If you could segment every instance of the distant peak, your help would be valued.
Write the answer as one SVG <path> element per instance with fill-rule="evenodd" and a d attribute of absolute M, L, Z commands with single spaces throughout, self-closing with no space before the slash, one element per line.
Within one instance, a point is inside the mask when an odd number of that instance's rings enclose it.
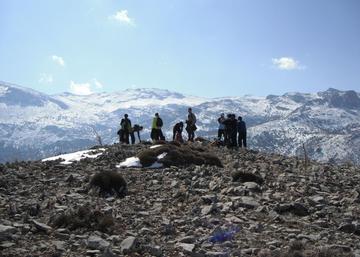
<path fill-rule="evenodd" d="M 340 90 L 333 88 L 329 87 L 331 88 L 329 88 L 324 92 L 335 92 L 333 93 L 337 92 L 340 92 Z"/>

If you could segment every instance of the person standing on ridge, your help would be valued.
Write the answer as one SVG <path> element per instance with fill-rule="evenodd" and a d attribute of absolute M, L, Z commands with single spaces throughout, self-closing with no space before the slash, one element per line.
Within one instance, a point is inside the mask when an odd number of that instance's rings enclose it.
<path fill-rule="evenodd" d="M 187 122 L 186 120 L 187 125 L 186 129 L 188 134 L 188 141 L 192 141 L 193 142 L 195 137 L 195 133 L 194 133 L 197 128 L 196 125 L 196 117 L 194 113 L 192 112 L 192 108 L 188 108 L 188 113 Z"/>
<path fill-rule="evenodd" d="M 247 147 L 246 136 L 246 123 L 243 121 L 241 116 L 239 116 L 238 119 L 237 127 L 238 137 L 238 143 L 239 147 Z"/>
<path fill-rule="evenodd" d="M 235 114 L 227 114 L 227 117 L 223 123 L 224 123 L 225 127 L 225 140 L 224 142 L 227 147 L 232 147 L 237 146 L 236 138 L 237 134 L 237 122 Z"/>
<path fill-rule="evenodd" d="M 227 114 L 227 116 L 225 120 L 223 121 L 224 127 L 224 144 L 229 147 L 230 146 L 231 134 L 231 114 Z"/>
<path fill-rule="evenodd" d="M 231 140 L 230 146 L 233 147 L 237 147 L 237 123 L 236 116 L 235 114 L 231 114 L 231 129 L 229 130 L 231 130 L 230 134 L 231 132 L 230 139 L 231 137 L 230 142 Z"/>
<path fill-rule="evenodd" d="M 182 133 L 183 129 L 183 122 L 179 122 L 178 124 L 177 122 L 173 128 L 173 141 L 177 141 L 178 142 L 183 143 Z"/>
<path fill-rule="evenodd" d="M 155 117 L 153 119 L 152 123 L 151 138 L 153 141 L 164 140 L 165 140 L 165 138 L 162 132 L 162 130 L 163 122 L 158 113 L 155 113 Z"/>
<path fill-rule="evenodd" d="M 121 131 L 120 136 L 120 141 L 123 143 L 129 144 L 129 136 L 131 132 L 131 122 L 129 118 L 128 120 L 128 114 L 125 114 L 123 119 L 121 120 L 120 125 L 122 133 Z"/>
<path fill-rule="evenodd" d="M 225 120 L 224 113 L 222 113 L 220 117 L 218 119 L 219 126 L 218 129 L 218 140 L 222 140 L 223 137 L 225 141 L 225 126 L 224 122 Z"/>

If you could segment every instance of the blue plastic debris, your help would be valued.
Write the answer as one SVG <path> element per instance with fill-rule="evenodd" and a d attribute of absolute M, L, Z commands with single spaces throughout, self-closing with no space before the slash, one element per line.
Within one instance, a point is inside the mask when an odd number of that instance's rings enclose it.
<path fill-rule="evenodd" d="M 235 227 L 228 230 L 221 230 L 216 232 L 210 237 L 209 241 L 212 243 L 219 243 L 227 241 L 232 240 L 235 234 L 240 231 L 240 229 L 239 227 Z"/>

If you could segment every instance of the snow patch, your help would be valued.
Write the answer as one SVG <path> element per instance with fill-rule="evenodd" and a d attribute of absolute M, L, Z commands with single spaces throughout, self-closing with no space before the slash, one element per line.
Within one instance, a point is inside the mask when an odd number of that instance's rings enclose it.
<path fill-rule="evenodd" d="M 131 157 L 129 158 L 128 158 L 124 161 L 120 163 L 120 164 L 115 167 L 120 168 L 131 168 L 129 167 L 137 168 L 141 168 L 143 167 L 140 162 L 140 159 L 137 157 Z M 158 161 L 163 158 L 168 154 L 165 152 L 157 156 L 157 161 L 152 164 L 152 165 L 148 167 L 146 167 L 151 169 L 162 168 L 163 166 L 163 164 L 158 162 Z"/>
<path fill-rule="evenodd" d="M 158 168 L 162 168 L 163 166 L 163 164 L 158 162 L 154 162 L 149 168 L 154 169 Z"/>
<path fill-rule="evenodd" d="M 120 164 L 116 166 L 117 168 L 126 167 L 137 167 L 141 168 L 142 166 L 140 162 L 140 159 L 137 157 L 132 157 L 128 158 L 124 161 L 120 163 Z"/>
<path fill-rule="evenodd" d="M 5 95 L 8 90 L 8 87 L 2 86 L 0 84 L 0 96 L 3 95 Z"/>
<path fill-rule="evenodd" d="M 163 145 L 154 145 L 149 148 L 152 149 L 162 146 Z"/>
<path fill-rule="evenodd" d="M 47 158 L 42 160 L 42 162 L 58 160 L 59 159 L 63 159 L 65 160 L 60 163 L 62 164 L 71 164 L 76 161 L 80 161 L 81 159 L 88 158 L 95 158 L 101 155 L 102 155 L 105 150 L 104 148 L 100 148 L 96 150 L 85 150 L 67 154 L 64 154 L 52 157 Z M 97 152 L 100 151 L 102 152 Z"/>
<path fill-rule="evenodd" d="M 167 152 L 165 152 L 157 156 L 158 161 L 159 160 L 163 158 L 167 155 Z"/>

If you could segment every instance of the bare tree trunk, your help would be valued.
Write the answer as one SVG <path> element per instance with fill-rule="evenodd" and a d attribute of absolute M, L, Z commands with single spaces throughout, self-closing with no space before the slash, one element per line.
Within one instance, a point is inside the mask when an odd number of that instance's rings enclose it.
<path fill-rule="evenodd" d="M 309 162 L 308 155 L 305 147 L 305 143 L 303 143 L 304 156 L 305 166 L 305 170 L 306 172 L 309 164 Z"/>
<path fill-rule="evenodd" d="M 94 133 L 97 141 L 100 146 L 104 145 L 102 143 L 102 141 L 101 136 L 100 136 L 94 127 L 92 127 Z"/>

